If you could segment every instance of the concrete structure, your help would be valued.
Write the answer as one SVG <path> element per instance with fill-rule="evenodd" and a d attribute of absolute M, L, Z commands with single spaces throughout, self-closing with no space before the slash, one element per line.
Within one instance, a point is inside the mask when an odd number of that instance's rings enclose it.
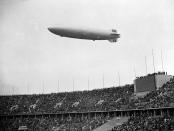
<path fill-rule="evenodd" d="M 167 73 L 163 72 L 157 72 L 159 73 L 148 74 L 147 76 L 139 77 L 134 80 L 134 92 L 137 96 L 141 96 L 147 94 L 149 92 L 157 90 L 170 80 L 170 79 L 174 77 L 171 75 L 167 75 Z"/>

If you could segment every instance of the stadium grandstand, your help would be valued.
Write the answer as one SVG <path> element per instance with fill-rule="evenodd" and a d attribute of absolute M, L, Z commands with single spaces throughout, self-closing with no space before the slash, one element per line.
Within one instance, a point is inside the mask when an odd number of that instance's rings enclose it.
<path fill-rule="evenodd" d="M 113 87 L 88 91 L 69 92 L 46 94 L 20 95 L 4 96 L 0 96 L 0 130 L 5 131 L 25 130 L 34 131 L 92 131 L 90 130 L 99 131 L 119 131 L 132 130 L 130 131 L 139 130 L 162 130 L 160 131 L 174 130 L 174 80 L 172 77 L 169 81 L 165 82 L 162 86 L 155 90 L 152 90 L 142 97 L 136 97 L 135 95 L 134 84 L 117 87 Z"/>

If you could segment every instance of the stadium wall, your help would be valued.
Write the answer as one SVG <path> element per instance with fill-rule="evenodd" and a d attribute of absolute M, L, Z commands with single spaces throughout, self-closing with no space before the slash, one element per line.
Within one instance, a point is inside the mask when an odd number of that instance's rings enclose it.
<path fill-rule="evenodd" d="M 148 76 L 146 77 L 141 77 L 137 79 L 134 80 L 135 89 L 135 93 L 145 92 L 149 91 L 147 92 L 156 90 L 155 83 L 155 76 Z"/>
<path fill-rule="evenodd" d="M 134 92 L 135 94 L 139 94 L 147 92 L 149 92 L 157 90 L 161 87 L 166 83 L 172 79 L 174 77 L 171 75 L 167 75 L 164 73 L 153 73 L 155 74 L 151 74 L 146 76 L 140 77 L 134 80 Z"/>
<path fill-rule="evenodd" d="M 172 79 L 174 77 L 171 75 L 155 75 L 156 86 L 157 90 L 161 87 L 166 83 Z"/>

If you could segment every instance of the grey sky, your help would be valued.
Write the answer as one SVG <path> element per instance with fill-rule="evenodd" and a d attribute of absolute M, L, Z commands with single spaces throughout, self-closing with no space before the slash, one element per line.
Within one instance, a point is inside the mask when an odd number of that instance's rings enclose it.
<path fill-rule="evenodd" d="M 174 4 L 173 0 L 108 0 L 49 0 L 0 0 L 0 74 L 1 94 L 8 94 L 15 93 L 19 94 L 26 93 L 39 93 L 43 92 L 43 87 L 45 93 L 54 92 L 58 92 L 58 79 L 59 81 L 59 91 L 73 91 L 73 78 L 74 80 L 74 90 L 88 90 L 88 76 L 89 78 L 90 89 L 99 88 L 103 88 L 102 81 L 104 74 L 105 87 L 116 86 L 118 85 L 118 71 L 121 79 L 121 85 L 131 83 L 135 77 L 134 68 L 137 76 L 145 75 L 145 55 L 147 58 L 147 63 L 148 73 L 153 73 L 152 54 L 152 48 L 154 51 L 155 63 L 156 71 L 161 70 L 161 50 L 162 48 L 164 63 L 164 69 L 170 74 L 174 75 L 174 64 L 173 60 L 174 54 Z M 110 43 L 107 41 L 92 41 L 64 38 L 52 34 L 46 29 L 51 26 L 83 27 L 87 28 L 108 29 L 116 28 L 121 35 L 121 37 L 117 43 Z"/>

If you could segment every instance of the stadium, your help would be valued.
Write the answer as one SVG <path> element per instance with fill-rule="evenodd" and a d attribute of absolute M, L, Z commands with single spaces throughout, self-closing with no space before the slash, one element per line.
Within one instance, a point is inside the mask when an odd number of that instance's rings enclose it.
<path fill-rule="evenodd" d="M 110 0 L 109 2 L 104 0 L 4 0 L 0 0 L 0 131 L 174 131 L 174 60 L 174 41 L 173 37 L 174 31 L 174 2 L 171 0 L 130 0 Z"/>
<path fill-rule="evenodd" d="M 144 81 L 143 86 L 144 92 L 150 91 L 146 95 L 138 96 L 135 95 L 134 88 L 135 85 L 127 85 L 120 87 L 114 87 L 102 89 L 98 89 L 89 91 L 69 92 L 48 94 L 28 95 L 0 96 L 0 118 L 1 123 L 0 127 L 2 131 L 7 130 L 25 130 L 40 131 L 44 130 L 53 131 L 92 131 L 90 130 L 99 131 L 111 131 L 134 130 L 174 130 L 174 102 L 173 104 L 174 96 L 174 77 L 169 77 L 171 78 L 167 82 L 163 82 L 163 85 L 157 89 L 151 91 L 149 87 L 149 78 L 144 79 L 147 81 L 147 87 L 145 91 Z M 157 73 L 145 77 L 150 77 L 154 75 L 156 76 L 161 75 L 161 73 Z M 138 87 L 141 91 L 141 86 L 138 81 L 137 89 Z"/>

